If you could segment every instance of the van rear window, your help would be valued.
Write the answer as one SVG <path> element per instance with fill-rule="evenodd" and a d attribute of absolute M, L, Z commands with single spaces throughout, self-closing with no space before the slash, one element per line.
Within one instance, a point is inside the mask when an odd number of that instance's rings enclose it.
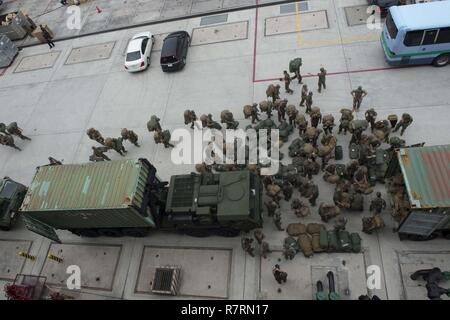
<path fill-rule="evenodd" d="M 165 64 L 169 63 L 173 63 L 177 62 L 177 58 L 174 56 L 169 56 L 165 57 L 162 57 L 161 59 L 161 63 Z"/>

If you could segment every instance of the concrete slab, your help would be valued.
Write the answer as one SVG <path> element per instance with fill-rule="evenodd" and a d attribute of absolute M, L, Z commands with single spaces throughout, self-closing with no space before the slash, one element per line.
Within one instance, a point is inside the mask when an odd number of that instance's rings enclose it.
<path fill-rule="evenodd" d="M 265 259 L 261 259 L 261 266 L 260 293 L 267 299 L 285 299 L 312 300 L 316 290 L 316 283 L 320 278 L 323 282 L 325 291 L 327 292 L 328 286 L 328 281 L 325 281 L 327 272 L 331 271 L 335 272 L 336 287 L 343 299 L 355 299 L 362 294 L 366 294 L 367 290 L 365 283 L 365 264 L 363 254 L 339 253 L 328 254 L 324 253 L 316 254 L 310 258 L 306 258 L 300 253 L 292 260 L 286 260 L 281 257 L 281 251 L 275 251 Z M 275 264 L 279 264 L 282 270 L 288 273 L 288 280 L 285 284 L 279 285 L 275 280 L 272 274 L 272 269 Z M 277 292 L 278 288 L 282 289 L 281 293 Z"/>
<path fill-rule="evenodd" d="M 41 69 L 52 68 L 56 62 L 61 53 L 60 51 L 54 51 L 49 53 L 40 54 L 24 57 L 22 58 L 17 66 L 13 72 L 16 73 L 32 71 Z"/>
<path fill-rule="evenodd" d="M 362 25 L 367 23 L 368 18 L 372 15 L 371 14 L 367 12 L 368 6 L 366 5 L 362 5 L 358 6 L 344 7 L 347 22 L 348 26 Z"/>
<path fill-rule="evenodd" d="M 290 33 L 298 32 L 302 32 L 321 29 L 327 29 L 328 27 L 327 13 L 324 9 L 320 11 L 299 13 L 300 14 L 289 15 L 267 18 L 265 21 L 265 35 L 267 36 Z"/>
<path fill-rule="evenodd" d="M 248 38 L 248 21 L 241 22 L 224 24 L 208 27 L 197 28 L 193 30 L 191 46 L 209 44 L 230 41 L 243 40 Z"/>
<path fill-rule="evenodd" d="M 71 52 L 66 60 L 65 64 L 68 65 L 74 64 L 94 61 L 99 60 L 109 59 L 114 48 L 116 41 L 95 45 L 88 46 L 79 48 L 74 48 Z"/>
<path fill-rule="evenodd" d="M 428 269 L 436 267 L 440 268 L 443 271 L 450 271 L 450 251 L 442 251 L 440 252 L 398 252 L 399 262 L 403 285 L 404 295 L 407 300 L 427 300 L 426 282 L 423 279 L 413 280 L 409 276 L 416 271 L 424 269 Z M 438 284 L 444 288 L 450 288 L 450 281 L 443 281 Z M 443 294 L 442 299 L 446 300 L 450 300 L 450 298 Z"/>
<path fill-rule="evenodd" d="M 193 0 L 191 11 L 191 13 L 195 13 L 211 11 L 217 10 L 221 8 L 222 6 L 222 1 L 224 0 Z"/>
<path fill-rule="evenodd" d="M 309 10 L 309 2 L 307 1 L 303 1 L 299 2 L 296 2 L 285 4 L 280 5 L 280 14 L 296 13 L 298 9 L 299 13 L 300 12 Z"/>
<path fill-rule="evenodd" d="M 155 268 L 159 266 L 170 265 L 177 265 L 182 267 L 181 283 L 179 295 L 185 297 L 190 296 L 194 297 L 217 298 L 228 298 L 231 258 L 231 251 L 223 249 L 197 248 L 179 248 L 157 247 L 145 247 L 142 258 L 137 284 L 135 291 L 137 293 L 150 293 L 151 285 Z M 198 272 L 201 265 L 203 272 Z"/>
<path fill-rule="evenodd" d="M 191 12 L 192 4 L 193 0 L 176 0 L 174 1 L 165 1 L 164 6 L 161 12 L 161 16 L 164 18 L 168 18 L 187 15 Z"/>
<path fill-rule="evenodd" d="M 0 260 L 0 280 L 14 280 L 17 274 L 21 273 L 27 259 L 18 255 L 19 252 L 24 252 L 28 253 L 31 248 L 31 241 L 19 240 L 0 240 L 0 256 L 2 257 Z"/>
<path fill-rule="evenodd" d="M 52 244 L 47 252 L 65 260 L 61 264 L 53 260 L 47 259 L 40 274 L 42 276 L 46 276 L 49 284 L 57 286 L 65 286 L 67 278 L 66 270 L 69 265 L 78 265 L 81 270 L 81 284 L 82 288 L 99 290 L 112 291 L 119 259 L 121 254 L 122 246 L 118 245 L 76 244 Z"/>

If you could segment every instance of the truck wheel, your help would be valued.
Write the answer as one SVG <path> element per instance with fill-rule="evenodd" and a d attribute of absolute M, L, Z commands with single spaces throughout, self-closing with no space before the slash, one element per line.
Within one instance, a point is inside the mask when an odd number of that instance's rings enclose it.
<path fill-rule="evenodd" d="M 138 238 L 147 236 L 149 232 L 149 229 L 147 228 L 125 228 L 123 229 L 122 230 L 122 234 L 125 236 L 134 237 L 138 237 Z"/>
<path fill-rule="evenodd" d="M 86 229 L 82 230 L 82 229 L 77 231 L 78 233 L 79 236 L 83 237 L 87 237 L 91 238 L 98 237 L 99 235 L 98 231 L 94 229 Z M 78 234 L 77 233 L 73 232 L 76 234 Z"/>
<path fill-rule="evenodd" d="M 218 236 L 232 238 L 230 237 L 235 237 L 239 236 L 240 232 L 240 230 L 239 229 L 231 228 L 223 228 L 219 229 L 216 229 L 214 233 Z"/>
<path fill-rule="evenodd" d="M 99 233 L 100 236 L 111 237 L 119 237 L 123 236 L 121 229 L 118 229 L 113 228 L 109 229 L 99 229 L 98 233 Z"/>
<path fill-rule="evenodd" d="M 187 229 L 183 231 L 185 232 L 184 233 L 189 236 L 194 237 L 202 238 L 210 236 L 211 232 L 210 234 L 209 230 L 203 229 Z"/>
<path fill-rule="evenodd" d="M 447 231 L 443 232 L 443 237 L 448 240 L 450 240 L 450 231 Z"/>

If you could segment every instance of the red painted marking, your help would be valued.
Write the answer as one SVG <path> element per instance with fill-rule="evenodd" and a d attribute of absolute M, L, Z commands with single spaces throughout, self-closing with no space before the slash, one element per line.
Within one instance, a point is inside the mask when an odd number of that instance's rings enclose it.
<path fill-rule="evenodd" d="M 430 169 L 431 167 L 431 171 L 429 170 L 429 175 L 431 179 L 433 178 L 433 176 L 430 176 L 432 171 L 433 174 L 435 180 L 432 180 L 435 184 L 437 182 L 438 187 L 439 186 L 438 190 L 439 190 L 437 194 L 439 194 L 438 200 L 444 197 L 443 193 L 442 192 L 443 187 L 440 180 L 439 175 L 437 172 L 434 164 L 430 154 L 423 153 L 425 154 L 422 155 L 426 156 L 428 165 Z"/>
<path fill-rule="evenodd" d="M 438 167 L 440 175 L 440 178 L 443 182 L 445 186 L 445 195 L 446 197 L 450 197 L 450 191 L 449 180 L 447 176 L 446 178 L 446 172 L 448 177 L 448 168 L 445 164 L 445 160 L 441 157 L 442 153 L 441 151 L 436 151 L 432 153 L 434 154 L 433 155 Z M 441 162 L 444 163 L 444 166 L 441 165 Z"/>
<path fill-rule="evenodd" d="M 434 193 L 437 194 L 438 194 L 438 190 L 434 181 L 433 178 L 432 178 L 429 170 L 426 170 L 432 186 L 433 188 Z M 427 163 L 429 166 L 429 162 L 427 158 L 426 159 L 426 155 L 425 153 L 421 153 L 422 158 L 426 164 Z"/>
<path fill-rule="evenodd" d="M 255 24 L 254 37 L 253 60 L 253 83 L 265 82 L 274 81 L 279 81 L 280 77 L 274 78 L 260 79 L 256 79 L 256 65 L 257 43 L 258 26 L 259 10 L 259 0 L 255 0 L 255 4 L 256 6 L 255 11 Z M 362 69 L 352 70 L 333 72 L 328 72 L 326 76 L 331 76 L 345 74 L 360 73 L 371 72 L 382 71 L 402 68 L 400 67 L 380 67 L 382 68 Z M 317 75 L 308 74 L 306 75 L 302 75 L 303 78 L 317 77 Z"/>

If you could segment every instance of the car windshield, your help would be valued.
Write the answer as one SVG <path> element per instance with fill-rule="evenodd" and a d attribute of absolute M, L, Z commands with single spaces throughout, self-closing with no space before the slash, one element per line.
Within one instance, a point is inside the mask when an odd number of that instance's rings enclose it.
<path fill-rule="evenodd" d="M 139 51 L 136 51 L 128 53 L 126 57 L 126 61 L 135 61 L 140 59 L 141 57 L 141 55 Z"/>
<path fill-rule="evenodd" d="M 15 191 L 15 187 L 13 183 L 9 182 L 6 182 L 2 189 L 0 193 L 0 197 L 3 198 L 8 199 L 12 198 L 13 195 Z"/>

